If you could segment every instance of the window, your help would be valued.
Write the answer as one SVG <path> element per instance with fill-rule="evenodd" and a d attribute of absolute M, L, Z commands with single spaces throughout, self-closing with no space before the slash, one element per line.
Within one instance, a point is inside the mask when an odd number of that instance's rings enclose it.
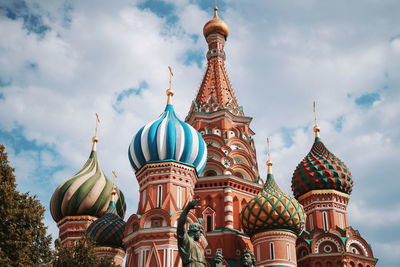
<path fill-rule="evenodd" d="M 286 244 L 286 248 L 288 261 L 291 261 L 290 246 L 290 244 Z"/>
<path fill-rule="evenodd" d="M 342 213 L 338 213 L 339 221 L 339 227 L 343 229 L 344 228 L 343 215 Z"/>
<path fill-rule="evenodd" d="M 274 250 L 274 243 L 270 243 L 270 259 L 273 260 L 275 259 Z"/>
<path fill-rule="evenodd" d="M 329 228 L 328 223 L 328 217 L 327 212 L 322 212 L 323 218 L 323 226 L 325 231 L 328 231 L 328 226 Z"/>
<path fill-rule="evenodd" d="M 207 215 L 206 216 L 206 231 L 208 232 L 213 230 L 213 222 L 212 218 L 213 219 L 211 214 Z"/>
<path fill-rule="evenodd" d="M 311 213 L 309 216 L 310 228 L 311 232 L 314 228 L 313 221 L 313 217 Z"/>
<path fill-rule="evenodd" d="M 158 185 L 157 196 L 157 207 L 160 208 L 162 207 L 162 185 Z"/>
<path fill-rule="evenodd" d="M 146 203 L 146 189 L 142 191 L 142 208 L 144 208 Z"/>
<path fill-rule="evenodd" d="M 182 207 L 182 187 L 178 186 L 177 189 L 177 205 L 178 209 L 181 209 Z"/>

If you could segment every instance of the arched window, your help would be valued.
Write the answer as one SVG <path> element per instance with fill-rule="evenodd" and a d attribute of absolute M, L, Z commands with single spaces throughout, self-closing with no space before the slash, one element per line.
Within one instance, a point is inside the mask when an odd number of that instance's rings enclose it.
<path fill-rule="evenodd" d="M 339 225 L 339 227 L 343 229 L 344 228 L 344 224 L 343 215 L 342 213 L 338 213 Z"/>
<path fill-rule="evenodd" d="M 213 230 L 213 216 L 212 214 L 208 214 L 207 216 L 206 214 L 206 231 L 209 232 Z"/>
<path fill-rule="evenodd" d="M 270 245 L 270 259 L 273 260 L 275 259 L 274 245 L 275 244 L 271 242 Z"/>
<path fill-rule="evenodd" d="M 323 218 L 323 226 L 325 231 L 328 231 L 329 227 L 328 222 L 328 217 L 327 212 L 323 211 L 325 212 L 322 212 Z"/>
<path fill-rule="evenodd" d="M 146 193 L 147 193 L 145 188 L 142 192 L 142 208 L 144 208 L 146 203 Z"/>
<path fill-rule="evenodd" d="M 162 185 L 158 185 L 157 192 L 157 207 L 160 208 L 162 207 Z"/>
<path fill-rule="evenodd" d="M 177 187 L 177 205 L 178 209 L 181 209 L 182 207 L 182 187 L 178 186 Z"/>

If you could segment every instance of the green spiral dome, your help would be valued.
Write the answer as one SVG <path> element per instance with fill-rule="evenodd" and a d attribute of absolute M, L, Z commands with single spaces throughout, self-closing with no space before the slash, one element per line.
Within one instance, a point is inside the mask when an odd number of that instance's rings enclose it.
<path fill-rule="evenodd" d="M 67 216 L 72 216 L 87 215 L 97 217 L 101 217 L 106 211 L 109 205 L 110 199 L 110 194 L 112 190 L 112 183 L 105 175 L 100 167 L 97 157 L 97 153 L 96 148 L 97 138 L 93 138 L 93 146 L 88 160 L 81 170 L 71 178 L 59 186 L 55 191 L 52 196 L 50 204 L 50 209 L 53 219 L 57 222 Z M 126 204 L 122 192 L 117 189 L 120 200 L 117 204 L 117 210 L 120 217 L 123 218 L 126 210 Z"/>

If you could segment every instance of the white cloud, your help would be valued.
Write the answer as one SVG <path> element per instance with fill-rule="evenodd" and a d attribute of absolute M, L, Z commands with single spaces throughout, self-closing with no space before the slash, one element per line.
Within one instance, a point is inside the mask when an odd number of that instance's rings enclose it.
<path fill-rule="evenodd" d="M 297 165 L 309 151 L 313 142 L 311 105 L 314 99 L 318 104 L 318 115 L 322 139 L 327 147 L 347 164 L 354 175 L 355 185 L 350 204 L 350 218 L 356 228 L 363 229 L 367 220 L 374 228 L 369 232 L 360 232 L 373 247 L 378 247 L 376 257 L 383 257 L 384 247 L 372 232 L 390 231 L 389 220 L 380 219 L 390 210 L 379 210 L 379 203 L 394 201 L 388 208 L 395 208 L 398 202 L 394 188 L 398 187 L 396 165 L 399 148 L 399 113 L 400 59 L 398 38 L 390 39 L 399 34 L 394 26 L 400 23 L 396 9 L 398 2 L 386 0 L 378 6 L 372 1 L 363 4 L 363 13 L 356 3 L 337 3 L 326 3 L 311 1 L 291 4 L 253 1 L 245 5 L 237 1 L 228 1 L 225 11 L 219 15 L 228 23 L 231 33 L 226 44 L 228 72 L 239 101 L 247 115 L 254 117 L 252 127 L 255 133 L 261 177 L 265 178 L 265 138 L 270 135 L 275 177 L 283 190 L 289 193 L 292 173 Z M 128 204 L 128 214 L 135 212 L 137 207 L 137 183 L 127 159 L 127 149 L 132 137 L 141 126 L 158 116 L 164 108 L 168 77 L 167 65 L 174 67 L 175 107 L 181 118 L 185 117 L 204 73 L 196 64 L 185 66 L 183 62 L 188 50 L 206 50 L 206 44 L 202 36 L 202 25 L 212 17 L 212 10 L 206 12 L 188 1 L 174 2 L 179 20 L 175 25 L 167 25 L 163 19 L 147 10 L 140 10 L 130 1 L 115 3 L 100 1 L 95 5 L 85 1 L 72 2 L 71 21 L 69 27 L 63 27 L 61 4 L 39 4 L 51 14 L 46 20 L 53 30 L 40 39 L 22 29 L 22 22 L 0 17 L 0 34 L 8 37 L 0 39 L 0 78 L 13 81 L 11 85 L 0 89 L 5 98 L 0 104 L 0 126 L 3 131 L 10 131 L 21 125 L 25 137 L 41 145 L 51 146 L 58 154 L 29 150 L 16 154 L 10 142 L 8 148 L 19 178 L 31 179 L 40 164 L 43 168 L 59 165 L 65 166 L 53 174 L 45 192 L 32 184 L 31 191 L 37 191 L 43 203 L 47 206 L 51 194 L 57 184 L 70 177 L 83 166 L 89 154 L 94 127 L 94 112 L 99 113 L 101 121 L 98 150 L 101 166 L 110 178 L 112 169 L 120 175 L 117 182 L 124 189 Z M 375 91 L 381 98 L 368 109 L 362 109 L 353 102 L 361 95 Z M 117 104 L 119 113 L 113 109 L 118 95 L 129 88 L 137 88 L 144 80 L 148 86 L 138 95 L 130 95 Z M 374 194 L 375 187 L 385 191 L 371 199 L 368 194 Z M 35 70 L 27 69 L 27 62 L 38 64 Z M 337 118 L 344 118 L 340 130 L 336 126 Z M 201 36 L 197 41 L 192 38 L 193 33 Z M 285 142 L 289 133 L 292 143 Z M 400 246 L 398 239 L 392 246 Z M 57 228 L 50 224 L 54 234 Z M 378 176 L 381 182 L 375 185 Z"/>

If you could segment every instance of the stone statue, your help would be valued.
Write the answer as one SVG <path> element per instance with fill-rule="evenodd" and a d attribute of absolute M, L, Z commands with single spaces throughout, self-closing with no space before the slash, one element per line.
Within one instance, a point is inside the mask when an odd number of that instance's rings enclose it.
<path fill-rule="evenodd" d="M 224 259 L 222 253 L 218 251 L 217 251 L 214 257 L 213 263 L 213 267 L 222 267 L 222 263 Z"/>
<path fill-rule="evenodd" d="M 247 267 L 254 267 L 256 266 L 256 262 L 255 257 L 252 251 L 250 250 L 244 250 L 242 253 L 241 258 L 241 262 L 242 266 Z"/>
<path fill-rule="evenodd" d="M 189 225 L 189 229 L 186 233 L 185 226 L 186 222 L 189 211 L 192 209 L 201 208 L 195 205 L 199 202 L 199 199 L 196 199 L 189 202 L 181 214 L 178 220 L 177 230 L 177 234 L 179 254 L 182 261 L 183 267 L 206 267 L 207 264 L 202 247 L 197 242 L 200 238 L 203 232 L 202 226 L 197 223 L 193 223 Z"/>

